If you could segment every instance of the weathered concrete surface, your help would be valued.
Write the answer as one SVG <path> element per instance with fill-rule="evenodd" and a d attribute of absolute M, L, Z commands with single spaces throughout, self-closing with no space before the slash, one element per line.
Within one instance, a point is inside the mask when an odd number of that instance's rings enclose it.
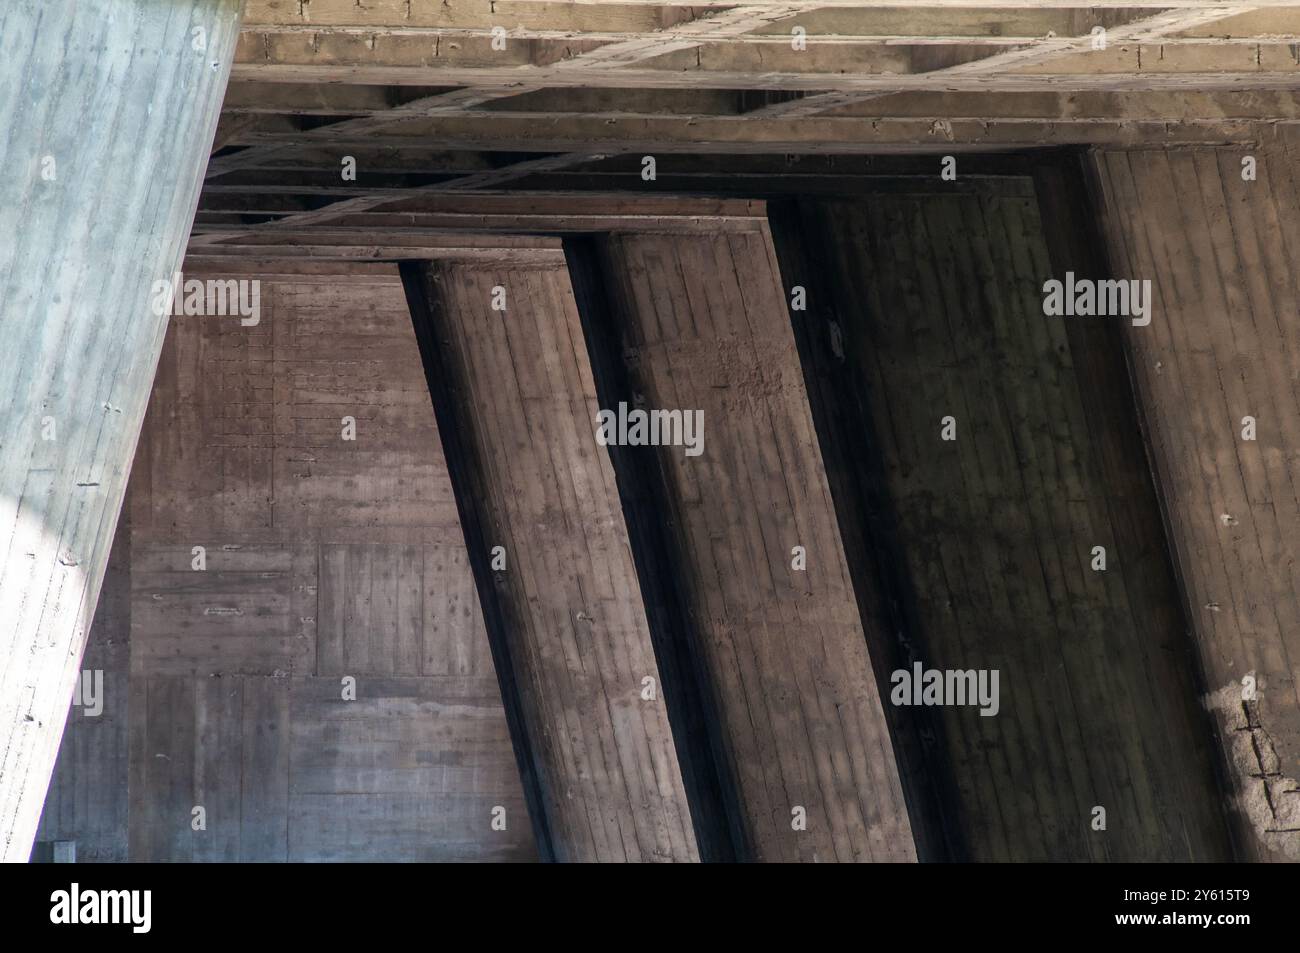
<path fill-rule="evenodd" d="M 1124 328 L 1190 622 L 1204 673 L 1207 706 L 1217 719 L 1241 857 L 1252 860 L 1300 861 L 1300 702 L 1296 676 L 1300 661 L 1300 500 L 1296 476 L 1300 455 L 1300 323 L 1300 182 L 1295 145 L 1276 140 L 1264 148 L 1104 151 L 1095 156 L 1114 268 L 1121 277 L 1152 282 L 1151 324 Z"/>
<path fill-rule="evenodd" d="M 149 308 L 153 282 L 169 277 L 181 260 L 226 83 L 239 24 L 240 0 L 87 0 L 74 4 L 4 4 L 0 24 L 0 159 L 6 171 L 0 182 L 0 303 L 4 346 L 0 351 L 0 859 L 28 859 L 105 566 L 167 319 Z"/>

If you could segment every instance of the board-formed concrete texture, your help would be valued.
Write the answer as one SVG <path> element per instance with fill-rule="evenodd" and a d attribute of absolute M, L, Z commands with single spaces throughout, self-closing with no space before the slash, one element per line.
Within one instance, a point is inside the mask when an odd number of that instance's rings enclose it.
<path fill-rule="evenodd" d="M 995 716 L 972 706 L 940 707 L 941 762 L 951 774 L 944 813 L 963 856 L 973 860 L 1224 860 L 1231 855 L 1189 658 L 1176 650 L 1185 635 L 1167 606 L 1176 599 L 1176 586 L 1157 555 L 1164 542 L 1156 510 L 1133 420 L 1106 414 L 1107 394 L 1125 385 L 1123 354 L 1106 339 L 1071 331 L 1066 317 L 1043 318 L 1039 288 L 1053 273 L 1032 182 L 1024 177 L 958 194 L 876 194 L 859 199 L 802 201 L 784 226 L 791 282 L 823 282 L 824 291 L 799 318 L 811 348 L 832 352 L 819 362 L 834 387 L 823 415 L 845 421 L 835 437 L 854 477 L 843 495 L 879 493 L 887 499 L 896 524 L 891 553 L 910 581 L 901 618 L 911 653 L 898 664 L 999 673 L 1000 702 Z M 1108 838 L 1095 837 L 1079 819 L 1109 804 Z M 822 260 L 799 255 L 801 247 L 827 250 Z M 873 434 L 871 451 L 856 445 L 855 434 Z"/>
<path fill-rule="evenodd" d="M 1297 597 L 1300 502 L 1295 483 L 1300 420 L 1297 399 L 1297 264 L 1300 260 L 1300 233 L 1294 219 L 1300 200 L 1296 152 L 1280 146 L 1266 149 L 1225 148 L 1190 150 L 1168 155 L 1141 150 L 1103 151 L 1095 157 L 1106 200 L 1106 220 L 1121 275 L 1149 277 L 1153 288 L 1152 323 L 1126 329 L 1156 465 L 1168 506 L 1170 539 L 1185 585 L 1186 610 L 1205 672 L 1204 702 L 1214 715 L 1229 770 L 1232 813 L 1246 856 L 1253 860 L 1300 861 L 1300 634 Z M 1243 177 L 1243 162 L 1255 164 L 1254 177 Z M 1177 215 L 1154 214 L 1152 208 L 1177 208 Z"/>
<path fill-rule="evenodd" d="M 75 707 L 58 770 L 59 785 L 47 808 L 42 837 L 53 842 L 103 836 L 108 860 L 528 860 L 536 854 L 472 576 L 397 267 L 371 264 L 341 268 L 334 276 L 292 273 L 298 265 L 201 264 L 190 259 L 185 272 L 194 277 L 260 281 L 258 325 L 218 316 L 179 318 L 171 327 L 160 361 L 119 536 L 119 572 L 110 571 L 84 668 L 104 658 L 106 712 L 94 719 Z M 492 831 L 493 809 L 504 808 L 506 830 Z M 355 420 L 355 440 L 341 439 L 346 417 Z M 204 808 L 204 829 L 191 830 L 195 807 Z M 71 793 L 94 783 L 103 794 Z"/>
<path fill-rule="evenodd" d="M 0 14 L 0 52 L 6 92 L 0 105 L 0 154 L 7 172 L 0 179 L 0 288 L 3 292 L 5 345 L 0 355 L 0 645 L 0 860 L 25 860 L 32 844 L 104 573 L 166 321 L 165 311 L 150 308 L 155 281 L 167 279 L 180 264 L 238 35 L 240 0 L 91 0 L 75 4 L 7 4 Z"/>
<path fill-rule="evenodd" d="M 1300 382 L 1300 2 L 921 0 L 82 0 L 3 5 L 0 28 L 0 857 L 17 862 L 1141 863 L 1300 862 Z M 961 891 L 922 886 L 926 918 L 945 924 Z"/>
<path fill-rule="evenodd" d="M 529 777 L 536 777 L 535 813 L 541 815 L 547 853 L 561 861 L 693 861 L 699 857 L 645 613 L 610 462 L 589 424 L 599 407 L 563 251 L 557 249 L 546 259 L 427 263 L 410 274 L 412 315 L 424 338 L 432 389 L 447 431 L 455 431 L 453 478 L 481 591 L 486 593 L 503 676 L 518 698 Z"/>

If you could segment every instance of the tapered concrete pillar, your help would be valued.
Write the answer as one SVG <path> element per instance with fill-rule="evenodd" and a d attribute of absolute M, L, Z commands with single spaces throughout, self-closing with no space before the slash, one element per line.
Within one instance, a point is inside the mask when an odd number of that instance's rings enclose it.
<path fill-rule="evenodd" d="M 503 252 L 495 262 L 404 263 L 404 277 L 433 392 L 441 433 L 541 852 L 548 859 L 576 861 L 693 861 L 700 856 L 656 658 L 610 460 L 595 438 L 596 401 L 592 372 L 562 252 L 557 248 L 546 262 L 535 251 L 525 263 Z"/>
<path fill-rule="evenodd" d="M 6 3 L 0 15 L 0 161 L 5 171 L 0 184 L 0 276 L 3 346 L 0 350 L 0 857 L 26 861 L 35 834 L 108 554 L 166 323 L 150 306 L 154 281 L 168 279 L 180 263 L 227 79 L 239 22 L 240 0 L 84 0 L 75 4 Z"/>
<path fill-rule="evenodd" d="M 910 861 L 917 856 L 896 759 L 851 582 L 771 242 L 763 218 L 715 219 L 708 235 L 638 229 L 574 245 L 570 255 L 603 285 L 580 293 L 594 347 L 604 356 L 597 370 L 616 421 L 625 495 L 652 514 L 634 524 L 634 544 L 662 593 L 681 603 L 676 616 L 692 647 L 703 709 L 714 712 L 710 727 L 739 857 L 759 861 Z M 662 426 L 636 434 L 634 414 L 658 413 Z"/>
<path fill-rule="evenodd" d="M 1190 623 L 1205 677 L 1205 704 L 1217 722 L 1241 858 L 1300 862 L 1300 499 L 1297 463 L 1300 457 L 1300 186 L 1300 149 L 1277 141 L 1262 147 L 1104 152 L 1095 155 L 1111 263 L 1118 277 L 1149 283 L 1150 323 L 1122 325 Z"/>
<path fill-rule="evenodd" d="M 1129 392 L 1116 319 L 1044 315 L 1041 286 L 1073 259 L 1044 232 L 1080 233 L 1087 223 L 1059 180 L 1037 194 L 1031 177 L 1007 177 L 951 187 L 937 182 L 847 199 L 803 200 L 777 222 L 786 281 L 807 288 L 807 309 L 794 315 L 822 382 L 816 404 L 841 510 L 857 518 L 863 540 L 852 546 L 854 578 L 884 590 L 902 671 L 970 673 L 983 683 L 980 705 L 954 692 L 890 692 L 891 711 L 914 753 L 934 788 L 919 818 L 943 836 L 930 839 L 959 861 L 1222 861 L 1230 856 L 1207 725 L 1196 708 L 1194 671 Z"/>

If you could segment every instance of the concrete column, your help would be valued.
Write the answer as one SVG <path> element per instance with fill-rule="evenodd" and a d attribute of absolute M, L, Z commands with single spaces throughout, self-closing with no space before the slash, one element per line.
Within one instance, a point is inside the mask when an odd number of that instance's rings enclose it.
<path fill-rule="evenodd" d="M 75 4 L 6 3 L 0 14 L 0 163 L 0 289 L 0 597 L 0 858 L 25 862 L 34 838 L 103 574 L 167 321 L 151 308 L 153 284 L 171 277 L 181 260 L 227 80 L 239 23 L 240 0 L 83 0 Z"/>
<path fill-rule="evenodd" d="M 541 852 L 548 859 L 578 861 L 694 861 L 700 855 L 668 714 L 664 681 L 658 667 L 611 463 L 596 439 L 596 391 L 564 257 L 557 248 L 550 261 L 512 262 L 505 251 L 496 261 L 407 263 L 403 267 L 448 462 Z"/>
<path fill-rule="evenodd" d="M 739 858 L 758 861 L 912 861 L 917 855 L 896 759 L 851 581 L 770 236 L 763 218 L 712 221 L 710 235 L 637 229 L 594 239 L 592 269 L 603 277 L 603 294 L 582 295 L 594 344 L 606 357 L 598 368 L 611 404 L 629 423 L 628 438 L 612 451 L 622 458 L 620 473 L 642 475 L 629 498 L 643 500 L 654 517 L 636 521 L 633 543 L 663 590 L 671 589 L 693 650 L 703 710 L 713 713 L 709 724 Z M 665 410 L 673 416 L 651 446 L 633 436 L 631 414 Z"/>
<path fill-rule="evenodd" d="M 792 312 L 815 369 L 814 405 L 846 530 L 854 582 L 884 596 L 883 617 L 899 670 L 910 675 L 888 699 L 906 763 L 919 842 L 962 861 L 1225 860 L 1230 848 L 1215 781 L 1208 727 L 1196 709 L 1194 672 L 1131 400 L 1116 319 L 1044 316 L 1041 287 L 1075 261 L 1076 274 L 1093 274 L 1078 250 L 1056 247 L 1049 232 L 1071 234 L 1086 229 L 1085 211 L 1066 201 L 1068 182 L 1056 180 L 1037 193 L 1030 176 L 1007 176 L 949 186 L 882 187 L 857 198 L 801 199 L 791 214 L 777 218 L 785 279 L 807 290 L 807 310 Z M 914 688 L 931 673 L 971 673 L 985 687 L 979 704 L 948 690 L 926 702 Z"/>
<path fill-rule="evenodd" d="M 1149 284 L 1150 323 L 1122 325 L 1189 620 L 1205 681 L 1203 702 L 1217 723 L 1239 856 L 1247 860 L 1300 861 L 1300 500 L 1297 454 L 1300 449 L 1300 178 L 1295 145 L 1277 143 L 1217 149 L 1104 151 L 1095 156 L 1111 263 L 1117 276 Z"/>

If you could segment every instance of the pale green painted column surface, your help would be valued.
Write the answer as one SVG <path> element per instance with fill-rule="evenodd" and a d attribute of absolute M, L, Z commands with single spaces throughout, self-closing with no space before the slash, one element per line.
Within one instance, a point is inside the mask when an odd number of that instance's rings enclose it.
<path fill-rule="evenodd" d="M 243 0 L 79 0 L 72 2 L 17 2 L 0 5 L 0 858 L 21 863 L 28 859 L 78 673 L 168 319 L 151 309 L 151 286 L 179 271 L 232 62 Z"/>

